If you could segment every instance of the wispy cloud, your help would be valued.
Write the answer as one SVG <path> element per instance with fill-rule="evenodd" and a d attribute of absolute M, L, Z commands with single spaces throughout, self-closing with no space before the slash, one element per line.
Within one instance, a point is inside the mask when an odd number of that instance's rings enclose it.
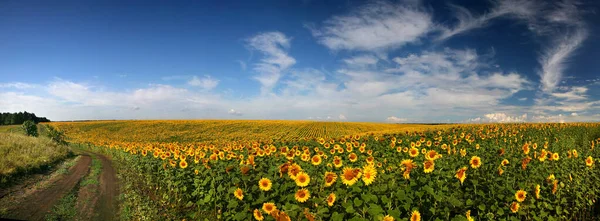
<path fill-rule="evenodd" d="M 205 75 L 205 76 L 200 78 L 196 76 L 193 76 L 192 79 L 187 82 L 189 85 L 199 87 L 204 90 L 211 90 L 215 88 L 219 84 L 219 80 L 218 79 L 214 79 L 210 76 L 209 75 Z"/>
<path fill-rule="evenodd" d="M 428 12 L 413 5 L 409 5 L 400 3 L 395 4 L 383 1 L 375 1 L 367 4 L 345 15 L 335 16 L 325 21 L 320 28 L 309 27 L 314 35 L 320 43 L 333 50 L 343 50 L 384 51 L 389 49 L 398 48 L 406 44 L 419 41 L 423 36 L 432 30 L 432 15 Z"/>
<path fill-rule="evenodd" d="M 0 88 L 8 88 L 23 89 L 27 89 L 34 88 L 38 85 L 33 84 L 18 82 L 12 82 L 8 83 L 0 83 Z"/>
<path fill-rule="evenodd" d="M 284 71 L 296 63 L 296 61 L 293 57 L 289 56 L 287 51 L 290 47 L 290 41 L 292 40 L 280 32 L 269 32 L 256 35 L 247 40 L 249 48 L 253 50 L 257 50 L 265 56 L 258 63 L 254 64 L 253 70 L 259 74 L 253 77 L 262 84 L 261 91 L 264 94 L 270 92 L 271 90 L 280 79 Z"/>
<path fill-rule="evenodd" d="M 569 33 L 555 37 L 554 41 L 547 46 L 543 51 L 539 59 L 539 62 L 541 66 L 540 77 L 541 75 L 541 87 L 544 92 L 549 93 L 553 92 L 559 84 L 563 77 L 563 73 L 567 67 L 568 59 L 573 56 L 575 50 L 579 48 L 588 35 L 587 30 L 579 28 L 572 33 Z"/>

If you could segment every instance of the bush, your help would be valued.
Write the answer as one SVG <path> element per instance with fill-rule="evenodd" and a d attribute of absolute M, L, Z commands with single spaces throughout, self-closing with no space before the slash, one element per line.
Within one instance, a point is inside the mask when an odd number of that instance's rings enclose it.
<path fill-rule="evenodd" d="M 65 140 L 64 132 L 60 131 L 53 127 L 49 125 L 45 125 L 46 131 L 45 135 L 53 141 L 59 144 L 66 145 L 67 143 Z"/>
<path fill-rule="evenodd" d="M 38 133 L 37 126 L 34 121 L 28 120 L 29 121 L 25 121 L 22 126 L 24 130 L 26 135 L 36 137 L 38 136 Z"/>

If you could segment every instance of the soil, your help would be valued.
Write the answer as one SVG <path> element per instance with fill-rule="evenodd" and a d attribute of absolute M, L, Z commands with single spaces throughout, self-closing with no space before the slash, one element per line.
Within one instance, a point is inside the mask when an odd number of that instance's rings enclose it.
<path fill-rule="evenodd" d="M 119 192 L 118 189 L 118 182 L 114 168 L 113 168 L 110 160 L 106 156 L 102 155 L 98 155 L 98 157 L 102 163 L 102 171 L 100 175 L 100 185 L 99 190 L 100 196 L 95 208 L 96 214 L 95 220 L 116 220 L 117 216 L 116 211 L 118 211 L 117 202 Z"/>
<path fill-rule="evenodd" d="M 81 180 L 89 173 L 91 164 L 91 159 L 90 155 L 95 155 L 101 160 L 102 166 L 102 170 L 99 177 L 99 184 L 88 185 L 80 188 L 77 194 L 78 197 L 76 207 L 80 219 L 87 220 L 117 220 L 118 204 L 118 182 L 115 171 L 109 159 L 105 156 L 90 152 L 84 151 L 76 165 L 70 168 L 68 174 L 60 176 L 55 179 L 44 180 L 49 184 L 42 188 L 33 188 L 34 184 L 30 181 L 11 188 L 10 194 L 4 194 L 11 199 L 3 199 L 0 196 L 0 201 L 6 201 L 11 202 L 4 209 L 4 213 L 0 215 L 0 219 L 5 218 L 24 220 L 43 220 L 57 202 L 64 196 L 75 189 Z M 38 181 L 41 178 L 34 178 Z"/>
<path fill-rule="evenodd" d="M 45 216 L 52 208 L 54 204 L 66 194 L 70 192 L 88 172 L 91 164 L 91 157 L 87 156 L 81 156 L 80 160 L 78 161 L 76 165 L 69 169 L 69 173 L 62 178 L 53 183 L 47 188 L 38 191 L 31 194 L 21 201 L 10 208 L 8 208 L 8 213 L 6 214 L 6 218 L 25 220 L 42 220 Z"/>

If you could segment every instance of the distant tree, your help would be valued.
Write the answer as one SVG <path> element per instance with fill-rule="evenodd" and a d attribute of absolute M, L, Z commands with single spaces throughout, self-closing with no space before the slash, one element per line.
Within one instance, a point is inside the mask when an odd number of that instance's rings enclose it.
<path fill-rule="evenodd" d="M 28 120 L 23 123 L 22 127 L 24 130 L 26 134 L 26 135 L 31 136 L 37 137 L 38 135 L 37 125 L 36 125 L 34 121 Z"/>
<path fill-rule="evenodd" d="M 37 124 L 37 123 L 42 122 L 50 122 L 50 120 L 44 117 L 38 117 L 33 113 L 29 113 L 25 111 L 26 112 L 10 113 L 0 113 L 0 125 L 15 125 L 22 124 L 26 121 L 30 120 Z"/>

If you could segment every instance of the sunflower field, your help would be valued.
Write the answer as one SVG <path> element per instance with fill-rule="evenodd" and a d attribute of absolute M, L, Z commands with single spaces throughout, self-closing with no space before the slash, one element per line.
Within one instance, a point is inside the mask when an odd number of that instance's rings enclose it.
<path fill-rule="evenodd" d="M 65 132 L 72 140 L 92 149 L 109 155 L 120 164 L 119 168 L 124 188 L 124 207 L 121 215 L 125 219 L 172 220 L 433 220 L 587 220 L 599 214 L 596 201 L 600 193 L 600 171 L 597 164 L 600 153 L 597 149 L 600 138 L 600 124 L 592 123 L 557 124 L 513 124 L 457 125 L 443 128 L 409 132 L 400 130 L 394 133 L 349 135 L 331 138 L 237 140 L 217 143 L 156 141 L 153 134 L 144 134 L 151 142 L 106 139 L 75 129 L 78 123 L 72 123 Z"/>

